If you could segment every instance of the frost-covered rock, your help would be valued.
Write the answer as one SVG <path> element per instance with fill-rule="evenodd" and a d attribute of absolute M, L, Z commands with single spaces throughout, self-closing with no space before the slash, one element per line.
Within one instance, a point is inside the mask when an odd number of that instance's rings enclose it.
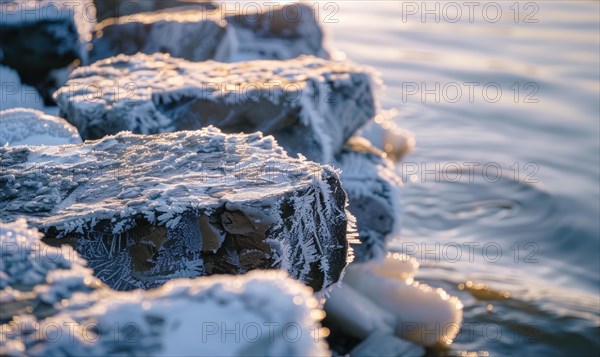
<path fill-rule="evenodd" d="M 29 228 L 24 218 L 12 222 L 0 224 L 0 290 L 9 287 L 20 290 L 30 290 L 37 285 L 41 284 L 50 279 L 52 274 L 69 271 L 82 277 L 91 275 L 91 270 L 85 268 L 85 263 L 70 247 L 51 247 L 41 242 L 42 234 L 35 229 Z M 6 295 L 2 302 L 7 303 Z"/>
<path fill-rule="evenodd" d="M 4 110 L 23 107 L 35 109 L 43 109 L 44 105 L 44 101 L 37 90 L 33 87 L 22 83 L 20 78 L 17 72 L 11 68 L 0 65 L 0 110 Z"/>
<path fill-rule="evenodd" d="M 192 7 L 184 7 L 115 18 L 110 18 L 103 21 L 96 26 L 90 54 L 90 62 L 111 57 L 120 54 L 133 55 L 139 52 L 150 54 L 162 52 L 167 53 L 175 57 L 182 58 L 192 61 L 203 61 L 211 59 L 225 59 L 229 50 L 227 49 L 226 22 L 217 14 Z"/>
<path fill-rule="evenodd" d="M 76 60 L 85 61 L 87 53 L 86 46 L 91 37 L 92 28 L 95 22 L 95 8 L 90 0 L 69 1 L 65 0 L 2 0 L 0 6 L 0 64 L 13 68 L 18 72 L 23 83 L 34 86 L 44 98 L 47 103 L 51 103 L 51 93 L 62 84 L 60 70 L 66 68 Z"/>
<path fill-rule="evenodd" d="M 219 7 L 213 8 L 198 6 L 187 6 L 112 18 L 103 21 L 96 26 L 90 58 L 91 62 L 121 54 L 132 55 L 138 52 L 149 54 L 160 52 L 191 61 L 202 61 L 210 59 L 226 62 L 259 59 L 289 59 L 304 55 L 313 55 L 325 58 L 329 56 L 323 45 L 323 32 L 312 8 L 305 4 L 295 3 L 277 6 L 269 4 L 242 7 L 239 3 L 224 3 Z M 150 8 L 155 7 L 151 2 L 142 4 Z M 143 6 L 132 4 L 128 7 Z"/>
<path fill-rule="evenodd" d="M 17 343 L 23 341 L 6 339 L 3 333 L 10 331 L 5 324 L 12 320 L 20 321 L 16 316 L 34 314 L 38 316 L 48 316 L 54 313 L 63 300 L 68 299 L 75 293 L 88 293 L 102 285 L 99 280 L 92 276 L 92 270 L 87 268 L 85 260 L 81 259 L 72 248 L 65 246 L 59 248 L 46 245 L 41 241 L 42 235 L 35 229 L 29 227 L 24 219 L 20 219 L 14 222 L 0 223 L 0 355 L 24 355 L 24 345 Z"/>
<path fill-rule="evenodd" d="M 237 14 L 229 14 L 226 3 L 222 3 L 221 13 L 227 13 L 224 17 L 228 24 L 228 30 L 232 32 L 230 46 L 230 51 L 226 61 L 238 61 L 256 59 L 289 59 L 304 55 L 312 55 L 324 58 L 329 58 L 329 54 L 323 44 L 324 33 L 320 25 L 318 16 L 308 3 L 292 2 L 284 5 L 274 6 L 274 4 L 264 3 L 257 7 L 249 6 L 249 9 L 243 8 L 239 10 Z"/>
<path fill-rule="evenodd" d="M 354 137 L 349 140 L 345 149 L 337 158 L 337 163 L 342 171 L 341 178 L 344 188 L 348 195 L 349 209 L 356 218 L 361 244 L 354 246 L 355 255 L 358 261 L 365 261 L 372 258 L 385 256 L 387 249 L 387 241 L 399 231 L 401 216 L 400 190 L 402 183 L 401 178 L 397 175 L 391 162 L 382 156 L 382 152 L 371 145 L 366 139 Z"/>
<path fill-rule="evenodd" d="M 150 291 L 115 292 L 97 281 L 81 259 L 74 252 L 48 246 L 40 240 L 41 234 L 21 220 L 0 225 L 0 304 L 0 356 L 46 356 L 50 355 L 105 356 L 117 353 L 127 355 L 204 355 L 209 356 L 220 355 L 299 355 L 322 356 L 328 353 L 319 322 L 324 315 L 313 295 L 311 289 L 287 277 L 284 272 L 276 271 L 267 272 L 255 271 L 243 276 L 212 276 L 193 280 L 181 279 L 171 281 L 160 288 Z"/>
<path fill-rule="evenodd" d="M 345 211 L 346 199 L 336 170 L 301 159 L 290 159 L 271 137 L 262 137 L 261 133 L 228 135 L 211 126 L 202 130 L 156 135 L 137 135 L 125 133 L 80 145 L 49 147 L 1 147 L 0 220 L 7 222 L 22 216 L 45 233 L 47 242 L 72 244 L 105 283 L 118 290 L 157 286 L 172 278 L 227 273 L 239 274 L 254 269 L 281 268 L 318 291 L 338 281 L 348 258 L 348 238 L 352 238 L 353 230 L 349 221 L 350 214 Z"/>
<path fill-rule="evenodd" d="M 52 116 L 36 110 L 20 108 L 0 111 L 0 146 L 9 145 L 9 146 L 28 145 L 36 146 L 55 145 L 78 144 L 82 142 L 77 130 L 64 119 Z"/>
<path fill-rule="evenodd" d="M 198 129 L 212 124 L 227 132 L 261 132 L 274 135 L 279 143 L 293 156 L 300 153 L 316 162 L 332 162 L 333 156 L 341 150 L 349 137 L 375 114 L 375 105 L 371 70 L 351 63 L 330 61 L 310 56 L 286 61 L 253 61 L 229 64 L 210 61 L 200 63 L 190 62 L 162 54 L 149 55 L 139 54 L 132 56 L 117 56 L 74 71 L 66 85 L 54 95 L 66 119 L 76 126 L 84 139 L 93 139 L 124 130 L 145 134 Z"/>
<path fill-rule="evenodd" d="M 353 263 L 347 267 L 342 286 L 332 290 L 325 307 L 329 319 L 333 321 L 334 327 L 355 338 L 363 339 L 375 332 L 394 335 L 425 346 L 432 346 L 438 344 L 450 344 L 459 331 L 462 320 L 462 305 L 459 299 L 449 295 L 441 288 L 435 289 L 427 285 L 414 281 L 413 277 L 418 267 L 416 260 L 397 253 L 390 253 L 383 259 L 372 260 L 366 263 Z"/>
<path fill-rule="evenodd" d="M 145 16 L 147 11 L 148 12 L 174 7 L 183 6 L 200 6 L 200 7 L 213 10 L 217 8 L 217 4 L 210 1 L 205 1 L 195 0 L 193 1 L 185 0 L 105 0 L 94 0 L 97 12 L 97 16 L 98 22 L 108 18 L 119 17 L 133 17 L 139 14 L 138 16 Z"/>
<path fill-rule="evenodd" d="M 319 320 L 323 315 L 310 289 L 286 277 L 283 272 L 252 272 L 240 277 L 218 276 L 190 280 L 186 279 L 174 280 L 155 290 L 150 291 L 116 292 L 103 289 L 87 294 L 78 294 L 64 301 L 57 313 L 42 320 L 30 315 L 22 315 L 0 326 L 0 352 L 15 351 L 17 355 L 46 356 L 50 355 L 105 356 L 118 353 L 125 355 L 182 356 L 329 356 L 326 343 L 319 337 L 320 331 Z"/>

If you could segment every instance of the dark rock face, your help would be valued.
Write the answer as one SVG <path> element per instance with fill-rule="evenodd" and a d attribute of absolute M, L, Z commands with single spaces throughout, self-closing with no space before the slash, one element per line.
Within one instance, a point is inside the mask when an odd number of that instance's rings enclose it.
<path fill-rule="evenodd" d="M 37 88 L 47 104 L 52 104 L 52 92 L 62 85 L 61 76 L 53 72 L 65 69 L 74 62 L 84 60 L 85 42 L 91 31 L 91 27 L 95 22 L 95 11 L 90 1 L 86 0 L 76 2 L 42 1 L 38 2 L 16 1 L 10 1 L 2 2 L 0 17 L 0 64 L 13 68 L 18 72 L 22 82 Z"/>
<path fill-rule="evenodd" d="M 318 291 L 338 281 L 348 256 L 348 217 L 345 210 L 346 197 L 336 172 L 325 166 L 287 157 L 271 137 L 264 138 L 259 134 L 226 135 L 211 126 L 200 131 L 144 136 L 125 133 L 80 145 L 36 148 L 32 147 L 0 148 L 0 219 L 5 222 L 23 217 L 45 233 L 44 241 L 51 245 L 71 244 L 87 260 L 99 278 L 114 289 L 151 288 L 176 277 L 191 277 L 221 273 L 238 274 L 253 269 L 281 268 Z"/>
<path fill-rule="evenodd" d="M 218 51 L 225 40 L 226 32 L 226 24 L 219 16 L 207 11 L 186 7 L 179 9 L 172 9 L 116 18 L 111 18 L 103 21 L 96 26 L 90 56 L 91 62 L 120 54 L 133 55 L 139 52 L 148 54 L 159 53 L 168 53 L 175 57 L 182 58 L 193 61 L 203 61 L 223 57 Z"/>
<path fill-rule="evenodd" d="M 271 4 L 260 5 L 256 3 L 248 8 L 238 3 L 223 4 L 219 7 L 197 6 L 185 6 L 154 11 L 157 7 L 148 2 L 142 3 L 127 3 L 127 7 L 136 8 L 144 7 L 148 12 L 133 15 L 125 14 L 102 21 L 95 28 L 90 56 L 91 62 L 120 54 L 133 55 L 139 52 L 150 54 L 160 52 L 191 61 L 201 61 L 212 59 L 223 62 L 231 62 L 258 59 L 289 59 L 304 55 L 311 55 L 326 58 L 330 55 L 323 47 L 323 32 L 313 11 L 308 5 L 295 3 L 282 6 Z"/>
<path fill-rule="evenodd" d="M 181 6 L 193 6 L 205 9 L 216 9 L 218 4 L 207 1 L 164 0 L 94 0 L 97 11 L 98 22 L 108 18 L 121 17 L 130 17 L 136 14 L 164 9 Z"/>
<path fill-rule="evenodd" d="M 65 118 L 77 127 L 83 139 L 95 139 L 124 130 L 145 134 L 198 129 L 212 124 L 227 132 L 261 132 L 274 135 L 291 156 L 301 153 L 311 160 L 319 162 L 331 162 L 335 154 L 341 151 L 347 139 L 361 126 L 374 116 L 375 106 L 370 69 L 343 62 L 329 61 L 309 56 L 287 61 L 254 61 L 230 64 L 215 62 L 193 63 L 162 54 L 147 55 L 139 54 L 132 56 L 117 56 L 74 71 L 67 84 L 54 94 Z"/>
<path fill-rule="evenodd" d="M 387 250 L 387 242 L 399 229 L 401 212 L 400 191 L 402 183 L 400 177 L 396 174 L 392 163 L 382 156 L 382 152 L 373 146 L 364 138 L 354 137 L 349 140 L 345 149 L 337 158 L 337 163 L 342 171 L 341 179 L 348 196 L 349 204 L 348 209 L 356 218 L 358 231 L 361 244 L 353 245 L 357 261 L 361 262 L 377 257 L 384 257 Z"/>
<path fill-rule="evenodd" d="M 222 15 L 228 23 L 228 27 L 236 40 L 234 45 L 230 46 L 232 50 L 227 60 L 234 61 L 256 59 L 277 59 L 281 60 L 294 58 L 303 55 L 312 55 L 324 58 L 329 58 L 329 53 L 324 47 L 324 34 L 317 15 L 309 5 L 298 2 L 294 2 L 285 5 L 268 7 L 264 2 L 264 8 L 260 6 L 254 11 L 241 9 L 237 14 L 226 13 Z M 225 12 L 222 8 L 221 13 Z"/>

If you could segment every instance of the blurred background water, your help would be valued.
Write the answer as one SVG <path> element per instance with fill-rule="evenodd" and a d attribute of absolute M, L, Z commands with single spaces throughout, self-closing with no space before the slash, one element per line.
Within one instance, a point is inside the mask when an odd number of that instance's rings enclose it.
<path fill-rule="evenodd" d="M 403 230 L 392 246 L 416 257 L 423 266 L 417 278 L 459 296 L 465 305 L 463 329 L 450 349 L 433 352 L 454 355 L 598 355 L 600 347 L 600 158 L 600 63 L 600 6 L 598 1 L 513 1 L 483 2 L 339 1 L 333 5 L 319 2 L 320 16 L 330 34 L 330 44 L 358 63 L 371 65 L 381 72 L 386 88 L 380 99 L 384 110 L 397 109 L 395 123 L 416 133 L 417 147 L 397 168 L 405 180 Z"/>

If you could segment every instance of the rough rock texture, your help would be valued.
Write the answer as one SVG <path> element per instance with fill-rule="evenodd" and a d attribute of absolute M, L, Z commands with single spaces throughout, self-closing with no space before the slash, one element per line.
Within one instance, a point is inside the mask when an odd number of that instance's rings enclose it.
<path fill-rule="evenodd" d="M 256 59 L 289 59 L 304 55 L 312 55 L 324 58 L 329 58 L 329 54 L 323 44 L 324 35 L 320 25 L 318 17 L 308 3 L 293 2 L 281 6 L 265 3 L 255 9 L 251 6 L 242 8 L 235 14 L 230 14 L 224 2 L 220 10 L 229 25 L 228 29 L 233 32 L 229 55 L 227 61 L 236 61 Z"/>
<path fill-rule="evenodd" d="M 115 292 L 94 278 L 82 259 L 75 252 L 51 247 L 40 241 L 41 235 L 37 230 L 28 228 L 25 220 L 0 224 L 0 356 L 55 356 L 162 355 L 166 356 L 199 355 L 285 355 L 320 356 L 327 355 L 327 346 L 319 336 L 323 336 L 319 321 L 324 315 L 310 289 L 287 277 L 285 273 L 256 271 L 243 276 L 220 276 L 200 278 L 195 280 L 181 279 L 168 282 L 165 286 L 151 291 Z"/>
<path fill-rule="evenodd" d="M 86 46 L 91 37 L 91 30 L 95 20 L 95 9 L 90 0 L 67 1 L 45 0 L 38 1 L 16 0 L 4 0 L 0 4 L 0 64 L 13 68 L 18 72 L 23 83 L 35 86 L 48 104 L 52 102 L 51 94 L 56 88 L 61 86 L 62 70 L 77 60 L 86 61 Z"/>
<path fill-rule="evenodd" d="M 77 130 L 64 119 L 49 115 L 37 110 L 19 108 L 21 109 L 15 109 L 0 111 L 0 146 L 5 146 L 30 145 L 34 146 L 55 145 L 78 144 L 82 142 Z"/>
<path fill-rule="evenodd" d="M 351 63 L 329 61 L 310 56 L 286 61 L 254 61 L 230 64 L 215 62 L 193 63 L 163 54 L 149 55 L 139 54 L 132 56 L 121 55 L 73 71 L 70 81 L 54 95 L 64 117 L 77 128 L 84 139 L 93 139 L 124 130 L 145 134 L 196 129 L 212 124 L 227 132 L 251 132 L 258 131 L 276 136 L 277 140 L 292 156 L 301 153 L 311 160 L 319 162 L 332 162 L 333 156 L 341 150 L 349 137 L 375 114 L 375 105 L 371 70 Z"/>
<path fill-rule="evenodd" d="M 354 251 L 358 261 L 364 261 L 377 257 L 383 257 L 387 250 L 387 242 L 399 231 L 401 211 L 400 192 L 402 184 L 401 178 L 396 174 L 392 162 L 383 157 L 383 153 L 370 144 L 365 138 L 354 137 L 349 140 L 345 149 L 337 158 L 337 164 L 342 171 L 341 178 L 345 191 L 347 192 L 350 212 L 356 217 L 361 244 L 354 246 Z"/>
<path fill-rule="evenodd" d="M 0 219 L 5 222 L 23 217 L 46 234 L 45 241 L 52 245 L 71 244 L 88 262 L 100 279 L 117 290 L 154 287 L 176 277 L 191 277 L 221 273 L 242 273 L 252 269 L 280 268 L 319 291 L 338 281 L 348 258 L 348 238 L 352 238 L 351 215 L 345 211 L 346 197 L 335 170 L 305 160 L 289 158 L 273 139 L 257 133 L 248 135 L 225 135 L 213 126 L 202 130 L 148 136 L 125 133 L 80 145 L 49 147 L 0 147 Z"/>
<path fill-rule="evenodd" d="M 212 59 L 224 62 L 258 59 L 289 59 L 304 55 L 313 55 L 326 58 L 329 56 L 323 45 L 323 32 L 313 11 L 308 5 L 295 3 L 274 7 L 274 3 L 242 7 L 240 3 L 224 3 L 218 8 L 187 6 L 106 19 L 97 25 L 94 32 L 93 48 L 90 54 L 91 62 L 121 54 L 132 55 L 138 52 L 149 54 L 160 52 L 191 61 L 201 61 Z M 128 4 L 129 7 L 141 7 L 141 4 Z M 151 8 L 155 7 L 151 2 L 143 4 Z"/>
<path fill-rule="evenodd" d="M 136 14 L 154 11 L 162 9 L 181 6 L 196 6 L 207 9 L 216 9 L 218 5 L 212 2 L 196 0 L 192 1 L 186 0 L 94 0 L 97 11 L 97 16 L 98 22 L 108 18 L 121 17 L 132 17 Z"/>
<path fill-rule="evenodd" d="M 107 19 L 96 26 L 90 54 L 90 62 L 114 56 L 120 54 L 133 55 L 139 52 L 150 54 L 161 52 L 170 54 L 175 57 L 182 58 L 192 61 L 203 61 L 211 59 L 225 60 L 227 55 L 226 40 L 226 23 L 219 15 L 189 7 L 177 9 L 170 9 L 131 16 Z"/>

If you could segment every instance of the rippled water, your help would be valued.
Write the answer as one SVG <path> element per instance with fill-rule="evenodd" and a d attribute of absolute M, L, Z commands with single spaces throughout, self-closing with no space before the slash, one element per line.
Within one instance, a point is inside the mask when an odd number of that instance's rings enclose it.
<path fill-rule="evenodd" d="M 330 42 L 354 61 L 373 66 L 381 72 L 387 88 L 381 98 L 383 109 L 397 109 L 396 123 L 416 133 L 418 147 L 397 169 L 405 178 L 403 230 L 393 247 L 415 255 L 423 264 L 418 278 L 460 297 L 465 304 L 463 329 L 449 350 L 434 353 L 460 354 L 466 351 L 487 355 L 596 355 L 600 350 L 600 245 L 599 100 L 600 93 L 599 34 L 599 3 L 595 1 L 492 2 L 455 3 L 429 2 L 424 20 L 422 2 L 378 1 L 362 2 L 342 1 L 334 9 L 319 5 L 331 36 Z"/>

